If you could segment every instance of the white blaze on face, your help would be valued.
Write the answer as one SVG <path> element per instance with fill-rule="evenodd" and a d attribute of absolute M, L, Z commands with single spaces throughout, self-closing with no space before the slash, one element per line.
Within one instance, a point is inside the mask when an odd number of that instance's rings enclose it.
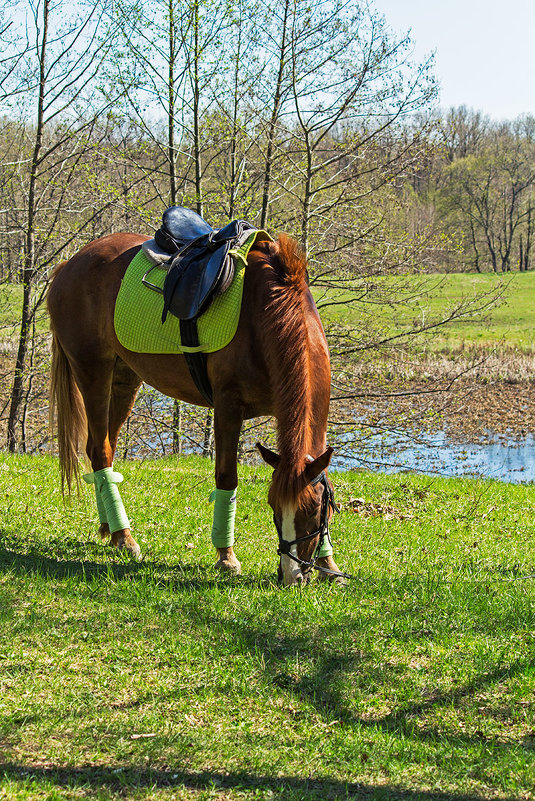
<path fill-rule="evenodd" d="M 293 542 L 296 538 L 295 519 L 296 507 L 288 505 L 282 508 L 282 525 L 281 523 L 282 538 L 287 542 Z M 297 583 L 303 579 L 302 573 L 298 563 L 295 562 L 288 556 L 284 554 L 281 557 L 281 564 L 283 575 L 283 584 L 287 586 Z M 290 553 L 294 556 L 297 556 L 297 545 L 293 544 L 290 549 Z"/>

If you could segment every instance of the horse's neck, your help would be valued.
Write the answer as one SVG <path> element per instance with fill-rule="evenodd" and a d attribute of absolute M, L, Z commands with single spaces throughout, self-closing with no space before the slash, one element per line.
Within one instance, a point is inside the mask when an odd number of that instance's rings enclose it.
<path fill-rule="evenodd" d="M 302 466 L 307 455 L 316 456 L 324 451 L 330 390 L 330 370 L 328 348 L 317 310 L 308 289 L 281 285 L 268 271 L 267 281 L 259 295 L 262 299 L 263 336 L 264 354 L 272 396 L 272 407 L 277 419 L 278 448 L 282 461 L 290 466 L 294 464 Z M 266 281 L 266 273 L 260 273 L 262 280 Z"/>

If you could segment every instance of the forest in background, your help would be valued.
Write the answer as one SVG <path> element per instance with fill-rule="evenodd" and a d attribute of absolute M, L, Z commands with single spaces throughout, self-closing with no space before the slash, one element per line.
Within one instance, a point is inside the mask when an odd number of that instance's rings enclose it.
<path fill-rule="evenodd" d="M 43 413 L 47 404 L 48 338 L 43 320 L 46 291 L 53 266 L 92 239 L 122 229 L 151 234 L 169 204 L 192 207 L 216 227 L 238 216 L 273 233 L 285 231 L 298 239 L 309 260 L 312 285 L 327 324 L 332 353 L 336 393 L 347 401 L 356 395 L 355 355 L 365 361 L 391 353 L 399 363 L 403 347 L 443 324 L 481 314 L 497 300 L 501 290 L 461 300 L 446 312 L 407 321 L 394 335 L 383 321 L 380 309 L 405 308 L 408 299 L 424 298 L 438 273 L 449 271 L 526 271 L 532 268 L 535 120 L 529 116 L 498 124 L 467 108 L 439 111 L 432 62 L 414 63 L 409 36 L 397 38 L 374 7 L 364 2 L 279 0 L 268 8 L 254 1 L 109 0 L 68 4 L 62 0 L 31 0 L 20 5 L 4 3 L 0 26 L 0 279 L 2 283 L 2 420 L 9 450 L 26 450 L 47 445 Z M 363 315 L 358 328 L 328 314 L 342 304 L 358 313 L 363 303 L 374 304 L 378 313 Z M 183 407 L 168 424 L 176 450 L 188 431 Z M 209 451 L 209 420 L 198 424 L 204 451 Z M 384 275 L 409 276 L 385 291 Z"/>

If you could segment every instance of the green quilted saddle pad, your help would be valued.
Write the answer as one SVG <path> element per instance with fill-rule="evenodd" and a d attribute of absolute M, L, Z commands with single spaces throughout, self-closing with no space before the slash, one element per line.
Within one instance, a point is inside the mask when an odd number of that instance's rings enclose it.
<path fill-rule="evenodd" d="M 197 324 L 200 345 L 196 347 L 181 346 L 180 320 L 169 313 L 162 325 L 163 296 L 143 285 L 142 278 L 152 264 L 141 249 L 126 270 L 116 301 L 114 316 L 115 331 L 119 342 L 128 350 L 140 353 L 176 354 L 186 352 L 214 352 L 226 346 L 233 338 L 236 332 L 240 314 L 247 257 L 250 249 L 257 239 L 272 239 L 265 231 L 257 231 L 251 235 L 239 249 L 229 251 L 236 263 L 234 279 L 225 293 L 214 299 L 206 311 L 198 319 Z M 166 276 L 166 269 L 154 269 L 150 275 L 150 282 L 162 287 Z"/>

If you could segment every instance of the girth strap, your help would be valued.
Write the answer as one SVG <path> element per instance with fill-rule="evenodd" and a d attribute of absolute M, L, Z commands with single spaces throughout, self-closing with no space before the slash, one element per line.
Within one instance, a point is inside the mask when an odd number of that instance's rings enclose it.
<path fill-rule="evenodd" d="M 212 388 L 208 377 L 206 363 L 206 357 L 204 353 L 200 352 L 191 352 L 185 351 L 184 354 L 191 376 L 198 390 L 212 408 L 213 406 L 213 397 Z M 196 347 L 200 345 L 199 341 L 197 325 L 197 318 L 187 320 L 180 320 L 180 332 L 182 344 L 188 347 Z"/>

